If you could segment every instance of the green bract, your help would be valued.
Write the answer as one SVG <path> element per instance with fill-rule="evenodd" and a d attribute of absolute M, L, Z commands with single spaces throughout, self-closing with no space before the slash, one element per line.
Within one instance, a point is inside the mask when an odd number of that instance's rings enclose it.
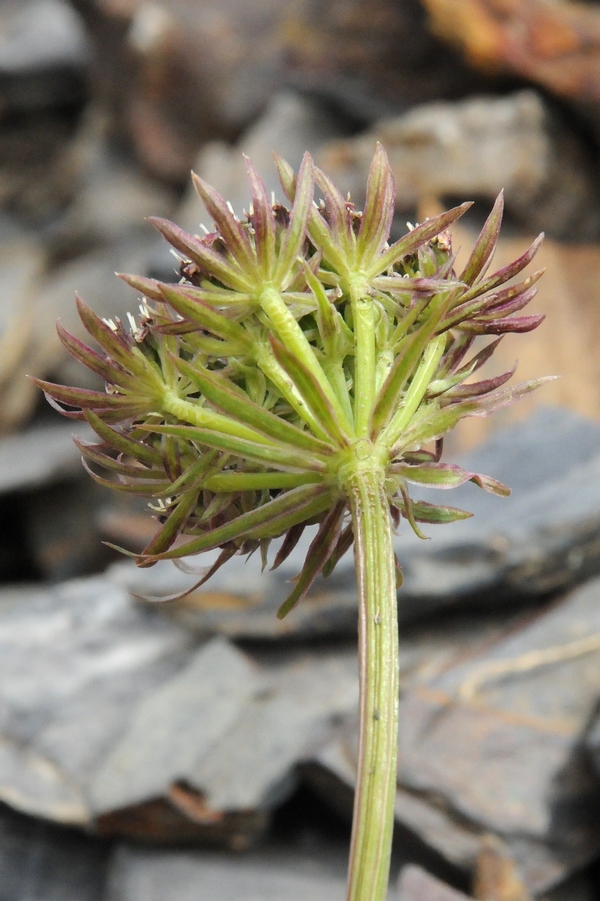
<path fill-rule="evenodd" d="M 132 276 L 121 276 L 144 295 L 140 325 L 103 322 L 78 299 L 80 318 L 101 349 L 96 352 L 59 327 L 60 336 L 72 355 L 107 380 L 105 393 L 38 382 L 67 416 L 87 419 L 101 440 L 96 445 L 78 442 L 96 480 L 115 488 L 146 495 L 158 502 L 159 532 L 138 559 L 141 565 L 221 548 L 220 563 L 236 553 L 249 553 L 284 534 L 274 566 L 286 559 L 307 524 L 321 524 L 303 570 L 281 613 L 300 600 L 320 572 L 329 573 L 353 541 L 353 526 L 348 517 L 348 482 L 357 459 L 374 460 L 384 473 L 388 506 L 395 523 L 401 514 L 420 535 L 419 522 L 440 523 L 465 517 L 463 510 L 411 500 L 408 484 L 450 488 L 469 480 L 496 494 L 509 493 L 499 482 L 440 462 L 442 437 L 465 415 L 486 415 L 535 389 L 543 379 L 502 388 L 513 372 L 479 382 L 469 380 L 499 343 L 493 340 L 465 362 L 476 337 L 532 330 L 544 317 L 515 315 L 533 298 L 540 271 L 515 284 L 513 280 L 533 258 L 540 239 L 512 265 L 486 277 L 500 227 L 503 197 L 499 197 L 463 271 L 456 274 L 448 228 L 468 207 L 467 203 L 419 225 L 390 247 L 388 241 L 394 208 L 394 183 L 383 147 L 378 146 L 371 166 L 364 212 L 358 212 L 306 155 L 297 177 L 285 162 L 277 160 L 281 182 L 292 209 L 271 202 L 260 176 L 247 160 L 252 199 L 249 214 L 241 222 L 215 190 L 194 175 L 194 183 L 215 223 L 215 231 L 202 237 L 190 235 L 163 219 L 150 220 L 181 256 L 181 280 L 174 285 Z M 313 202 L 314 184 L 324 199 Z"/>
<path fill-rule="evenodd" d="M 303 568 L 279 614 L 283 617 L 306 593 L 318 575 L 331 573 L 340 557 L 354 544 L 359 604 L 360 735 L 347 901 L 384 901 L 387 890 L 396 786 L 398 683 L 397 574 L 392 532 L 403 516 L 420 536 L 419 523 L 445 523 L 470 515 L 461 510 L 412 499 L 408 485 L 450 488 L 468 481 L 502 496 L 509 490 L 493 479 L 441 462 L 443 436 L 464 416 L 485 415 L 527 394 L 545 379 L 505 388 L 513 372 L 478 381 L 471 378 L 489 358 L 504 333 L 532 330 L 543 317 L 515 315 L 533 298 L 540 271 L 518 282 L 514 280 L 535 255 L 539 239 L 513 264 L 487 276 L 500 226 L 503 197 L 499 197 L 462 272 L 456 272 L 448 228 L 469 207 L 467 203 L 417 226 L 390 247 L 388 241 L 394 209 L 394 183 L 384 150 L 378 145 L 371 165 L 364 212 L 357 212 L 306 155 L 297 177 L 285 162 L 277 160 L 280 179 L 292 209 L 271 202 L 260 177 L 248 161 L 252 203 L 244 222 L 237 219 L 223 199 L 198 177 L 194 183 L 215 223 L 215 231 L 202 237 L 189 235 L 163 219 L 152 221 L 181 257 L 181 280 L 173 285 L 134 276 L 121 276 L 144 296 L 140 324 L 105 323 L 78 300 L 82 322 L 101 350 L 94 350 L 59 327 L 60 337 L 73 355 L 107 381 L 105 393 L 38 382 L 65 416 L 87 420 L 101 440 L 94 444 L 78 442 L 89 470 L 99 483 L 150 497 L 161 528 L 137 559 L 140 566 L 220 548 L 222 552 L 194 589 L 233 555 L 261 550 L 265 563 L 270 540 L 283 537 L 272 564 L 276 568 L 291 552 L 307 525 L 318 525 Z M 322 199 L 314 203 L 315 184 Z"/>

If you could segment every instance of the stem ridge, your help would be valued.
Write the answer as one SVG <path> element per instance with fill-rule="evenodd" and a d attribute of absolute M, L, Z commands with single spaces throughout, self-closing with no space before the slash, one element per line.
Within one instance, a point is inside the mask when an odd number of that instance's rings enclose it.
<path fill-rule="evenodd" d="M 387 891 L 396 790 L 398 713 L 398 649 L 397 596 L 392 529 L 382 471 L 365 468 L 349 479 L 348 494 L 355 539 L 355 559 L 359 598 L 359 647 L 360 725 L 357 776 L 348 877 L 347 901 L 380 901 L 386 897 Z"/>

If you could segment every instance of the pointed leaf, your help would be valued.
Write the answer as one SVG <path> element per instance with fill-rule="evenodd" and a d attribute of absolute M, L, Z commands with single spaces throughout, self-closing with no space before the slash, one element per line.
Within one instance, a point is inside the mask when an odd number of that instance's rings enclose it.
<path fill-rule="evenodd" d="M 116 273 L 117 277 L 144 296 L 154 301 L 163 302 L 164 298 L 162 294 L 163 283 L 156 279 L 143 277 L 134 274 Z"/>
<path fill-rule="evenodd" d="M 165 481 L 165 472 L 163 468 L 154 468 L 150 469 L 136 462 L 126 462 L 121 458 L 116 458 L 107 454 L 103 445 L 94 445 L 73 435 L 73 441 L 86 459 L 100 466 L 125 478 L 143 481 Z"/>
<path fill-rule="evenodd" d="M 345 505 L 345 501 L 339 501 L 331 510 L 320 525 L 319 529 L 308 550 L 305 563 L 292 591 L 277 612 L 278 619 L 282 619 L 304 598 L 324 566 L 336 545 L 340 535 Z"/>
<path fill-rule="evenodd" d="M 61 324 L 57 323 L 57 332 L 62 343 L 72 356 L 88 368 L 101 376 L 105 381 L 115 385 L 131 382 L 131 374 L 120 365 L 101 355 L 64 329 Z"/>
<path fill-rule="evenodd" d="M 468 352 L 475 340 L 474 336 L 459 333 L 450 344 L 440 363 L 438 379 L 443 379 L 454 373 Z"/>
<path fill-rule="evenodd" d="M 517 368 L 516 362 L 512 369 L 507 372 L 492 378 L 473 383 L 458 385 L 452 388 L 442 395 L 440 403 L 443 404 L 449 399 L 464 398 L 480 396 L 494 391 L 510 380 Z"/>
<path fill-rule="evenodd" d="M 151 481 L 151 480 L 136 482 L 134 483 L 126 480 L 120 481 L 111 480 L 101 476 L 92 470 L 85 457 L 82 457 L 82 464 L 87 473 L 97 484 L 110 489 L 127 493 L 140 495 L 144 497 L 155 497 L 161 494 L 164 494 L 165 490 L 170 484 L 167 479 Z"/>
<path fill-rule="evenodd" d="M 332 406 L 311 371 L 293 354 L 280 342 L 271 335 L 270 342 L 276 360 L 289 376 L 304 400 L 308 408 L 326 434 L 336 443 L 343 446 L 348 443 L 348 436 L 342 428 Z"/>
<path fill-rule="evenodd" d="M 294 525 L 322 512 L 331 505 L 332 491 L 326 487 L 313 485 L 296 488 L 281 494 L 257 509 L 241 514 L 234 519 L 186 543 L 155 557 L 139 558 L 148 562 L 154 559 L 173 559 L 197 554 L 223 545 L 227 542 L 250 538 L 276 537 Z"/>
<path fill-rule="evenodd" d="M 131 397 L 120 394 L 110 394 L 90 389 L 62 386 L 40 379 L 34 378 L 33 381 L 49 396 L 60 402 L 76 408 L 100 411 L 115 410 L 122 414 L 125 419 L 130 410 L 137 415 L 142 412 L 149 412 L 148 408 L 152 403 L 152 399 L 144 397 Z"/>
<path fill-rule="evenodd" d="M 157 217 L 151 217 L 147 220 L 159 231 L 172 246 L 194 262 L 209 275 L 217 279 L 232 290 L 244 293 L 252 291 L 253 285 L 244 272 L 236 265 L 216 250 L 200 239 L 190 235 L 168 220 Z"/>
<path fill-rule="evenodd" d="M 377 141 L 374 157 L 371 164 L 367 183 L 366 200 L 363 212 L 357 240 L 359 260 L 362 263 L 380 253 L 388 239 L 394 214 L 395 200 L 395 183 L 386 153 L 382 145 Z"/>
<path fill-rule="evenodd" d="M 481 281 L 466 292 L 462 299 L 464 301 L 472 299 L 490 291 L 505 283 L 513 278 L 523 270 L 534 258 L 544 238 L 544 234 L 541 233 L 523 255 L 516 260 L 499 270 L 491 276 Z"/>
<path fill-rule="evenodd" d="M 309 217 L 311 212 L 313 201 L 314 177 L 314 168 L 311 156 L 307 152 L 303 158 L 295 188 L 293 205 L 290 216 L 290 220 L 285 240 L 279 255 L 276 272 L 276 279 L 280 284 L 290 272 L 296 259 L 300 254 L 306 238 Z"/>
<path fill-rule="evenodd" d="M 213 219 L 231 254 L 241 269 L 253 280 L 258 273 L 257 262 L 247 232 L 220 194 L 211 186 L 196 174 L 192 172 L 192 179 L 195 188 Z"/>
<path fill-rule="evenodd" d="M 523 282 L 505 289 L 495 294 L 480 297 L 465 303 L 460 303 L 452 309 L 441 325 L 443 329 L 450 328 L 472 318 L 496 318 L 516 312 L 526 306 L 536 295 L 537 289 L 532 287 L 542 275 L 544 271 L 539 271 Z"/>
<path fill-rule="evenodd" d="M 318 455 L 331 455 L 331 447 L 305 431 L 275 415 L 249 399 L 247 395 L 240 388 L 216 373 L 200 368 L 195 368 L 179 358 L 176 362 L 180 370 L 187 375 L 209 401 L 229 415 L 250 426 L 275 441 L 289 445 L 292 452 L 304 449 Z"/>
<path fill-rule="evenodd" d="M 352 521 L 346 525 L 341 533 L 336 545 L 325 564 L 322 571 L 323 578 L 327 578 L 332 574 L 338 562 L 347 552 L 351 548 L 354 541 L 354 534 Z"/>
<path fill-rule="evenodd" d="M 480 351 L 465 365 L 457 370 L 451 375 L 446 374 L 442 377 L 431 382 L 427 394 L 428 399 L 437 396 L 463 382 L 486 363 L 493 354 L 503 337 L 503 335 L 488 344 Z M 474 341 L 475 335 L 464 335 L 454 344 L 459 345 L 444 356 L 440 369 L 442 374 L 452 371 L 458 360 L 462 359 Z"/>
<path fill-rule="evenodd" d="M 76 295 L 76 306 L 82 322 L 88 332 L 106 352 L 112 360 L 120 364 L 128 371 L 144 379 L 148 377 L 149 367 L 141 352 L 134 344 L 133 339 L 128 343 L 82 301 L 80 297 Z"/>
<path fill-rule="evenodd" d="M 181 496 L 172 510 L 167 517 L 160 530 L 142 552 L 144 556 L 160 554 L 170 548 L 173 542 L 181 532 L 188 518 L 194 510 L 198 500 L 197 491 L 190 491 Z"/>
<path fill-rule="evenodd" d="M 315 247 L 323 254 L 324 259 L 338 272 L 345 272 L 347 268 L 344 255 L 337 247 L 331 230 L 319 212 L 315 205 L 311 202 L 309 209 L 308 231 Z M 275 162 L 283 189 L 289 199 L 294 201 L 297 181 L 292 169 L 284 160 L 275 155 Z M 312 159 L 311 162 L 311 178 L 313 177 L 312 172 Z"/>
<path fill-rule="evenodd" d="M 184 425 L 147 425 L 148 430 L 156 433 L 173 435 L 187 441 L 195 441 L 202 445 L 215 448 L 238 456 L 243 459 L 268 465 L 278 470 L 307 472 L 308 471 L 324 472 L 326 468 L 322 460 L 313 457 L 305 451 L 293 449 L 286 445 L 264 444 L 211 429 Z"/>
<path fill-rule="evenodd" d="M 140 462 L 150 465 L 160 464 L 160 452 L 143 442 L 135 440 L 129 435 L 111 428 L 91 410 L 85 411 L 85 417 L 92 429 L 109 445 L 120 453 L 127 455 Z"/>
<path fill-rule="evenodd" d="M 501 409 L 510 405 L 538 388 L 543 384 L 554 380 L 556 376 L 548 376 L 519 384 L 511 388 L 502 389 L 486 397 L 468 400 L 452 404 L 424 417 L 415 423 L 405 431 L 391 452 L 391 460 L 400 458 L 405 448 L 423 445 L 444 435 L 462 418 L 468 416 L 486 416 L 498 409 Z"/>
<path fill-rule="evenodd" d="M 285 535 L 283 542 L 278 550 L 270 570 L 275 570 L 286 560 L 297 545 L 306 527 L 305 523 L 299 523 L 288 530 Z"/>
<path fill-rule="evenodd" d="M 490 320 L 506 318 L 526 307 L 537 294 L 537 289 L 535 287 L 512 296 L 509 295 L 502 300 L 485 306 L 481 314 L 478 318 L 482 320 Z"/>
<path fill-rule="evenodd" d="M 436 505 L 422 501 L 412 501 L 412 512 L 416 521 L 432 524 L 445 524 L 471 518 L 473 514 L 455 507 Z"/>
<path fill-rule="evenodd" d="M 369 268 L 367 276 L 371 278 L 383 273 L 404 257 L 415 252 L 420 246 L 433 238 L 462 216 L 472 204 L 467 202 L 418 225 L 381 255 Z"/>
<path fill-rule="evenodd" d="M 273 268 L 275 255 L 275 224 L 272 206 L 265 184 L 254 165 L 248 157 L 244 156 L 252 197 L 252 212 L 249 218 L 255 233 L 255 240 L 257 255 L 263 276 L 271 276 Z"/>
<path fill-rule="evenodd" d="M 413 483 L 439 489 L 452 489 L 470 481 L 490 492 L 504 496 L 509 496 L 510 490 L 495 479 L 465 470 L 455 464 L 428 463 L 415 466 L 399 464 L 392 464 L 390 471 Z"/>
<path fill-rule="evenodd" d="M 531 331 L 535 329 L 545 320 L 545 314 L 536 314 L 531 316 L 521 317 L 511 317 L 504 319 L 492 319 L 488 320 L 476 319 L 465 322 L 460 324 L 459 328 L 464 331 L 478 335 L 500 335 L 508 333 L 523 333 Z"/>
<path fill-rule="evenodd" d="M 323 194 L 325 202 L 325 216 L 328 222 L 334 242 L 340 247 L 346 259 L 351 260 L 354 255 L 355 238 L 353 233 L 347 204 L 340 192 L 322 170 L 315 168 L 315 180 Z"/>
<path fill-rule="evenodd" d="M 460 280 L 471 285 L 485 272 L 491 261 L 499 235 L 503 214 L 504 202 L 503 191 L 498 195 L 491 212 L 485 223 L 464 269 L 460 276 Z"/>
<path fill-rule="evenodd" d="M 213 307 L 199 296 L 202 292 L 183 286 L 161 285 L 162 300 L 167 301 L 176 312 L 190 320 L 197 326 L 218 337 L 238 344 L 243 349 L 249 348 L 250 340 L 244 328 Z"/>

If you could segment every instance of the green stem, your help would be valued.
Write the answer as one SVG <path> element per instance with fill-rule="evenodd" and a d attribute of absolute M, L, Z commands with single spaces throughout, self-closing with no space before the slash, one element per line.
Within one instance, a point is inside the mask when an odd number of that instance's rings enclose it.
<path fill-rule="evenodd" d="M 273 443 L 268 437 L 238 421 L 211 410 L 199 404 L 191 402 L 178 396 L 174 390 L 167 389 L 163 393 L 161 399 L 161 412 L 170 414 L 181 422 L 201 428 L 210 429 L 250 441 L 258 441 L 264 444 L 269 444 Z"/>
<path fill-rule="evenodd" d="M 347 422 L 353 424 L 353 412 L 344 369 L 342 360 L 337 359 L 325 360 L 322 365 L 323 370 L 333 389 L 345 413 Z"/>
<path fill-rule="evenodd" d="M 315 436 L 325 441 L 330 441 L 329 436 L 321 426 L 309 409 L 297 389 L 295 385 L 276 360 L 267 341 L 257 339 L 253 347 L 254 358 L 257 365 L 263 373 L 275 386 L 295 411 L 303 422 L 307 424 Z"/>
<path fill-rule="evenodd" d="M 262 309 L 266 314 L 272 327 L 280 339 L 310 371 L 319 384 L 323 392 L 332 406 L 343 428 L 348 432 L 352 428 L 347 420 L 346 413 L 339 401 L 302 329 L 278 291 L 274 289 L 265 288 L 260 294 L 260 304 Z"/>
<path fill-rule="evenodd" d="M 391 445 L 395 443 L 406 428 L 422 402 L 429 386 L 434 377 L 445 348 L 446 336 L 441 335 L 429 342 L 404 398 L 404 402 L 399 408 L 382 434 L 382 440 Z"/>
<path fill-rule="evenodd" d="M 360 284 L 350 286 L 355 344 L 354 411 L 355 431 L 357 436 L 364 437 L 368 434 L 370 417 L 375 400 L 376 363 L 375 312 L 372 299 L 366 291 L 365 286 Z"/>
<path fill-rule="evenodd" d="M 396 790 L 398 709 L 398 641 L 396 576 L 391 524 L 384 482 L 383 467 L 362 467 L 346 480 L 355 536 L 355 555 L 359 597 L 359 650 L 360 712 L 358 766 L 348 878 L 347 901 L 384 901 L 387 895 Z"/>
<path fill-rule="evenodd" d="M 322 481 L 322 475 L 318 473 L 293 473 L 268 471 L 263 473 L 253 473 L 239 472 L 221 473 L 209 477 L 204 484 L 205 489 L 217 492 L 234 492 L 250 490 L 275 489 L 286 489 Z"/>

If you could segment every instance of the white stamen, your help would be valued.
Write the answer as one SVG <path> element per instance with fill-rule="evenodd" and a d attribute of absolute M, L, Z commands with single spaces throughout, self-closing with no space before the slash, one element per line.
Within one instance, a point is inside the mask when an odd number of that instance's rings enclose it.
<path fill-rule="evenodd" d="M 172 503 L 174 499 L 170 497 L 164 499 L 158 498 L 155 503 L 148 503 L 148 508 L 160 514 L 166 513 L 168 508 Z"/>

